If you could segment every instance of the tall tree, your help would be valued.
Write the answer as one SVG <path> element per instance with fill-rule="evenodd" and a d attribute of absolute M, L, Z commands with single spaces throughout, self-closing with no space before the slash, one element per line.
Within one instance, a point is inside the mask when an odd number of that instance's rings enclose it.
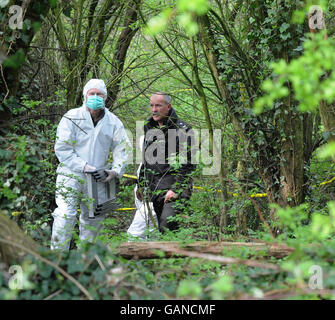
<path fill-rule="evenodd" d="M 290 96 L 277 102 L 276 107 L 260 116 L 253 116 L 249 110 L 256 98 L 262 95 L 260 88 L 260 81 L 269 75 L 267 62 L 281 58 L 289 61 L 297 55 L 295 49 L 301 45 L 301 39 L 306 28 L 290 23 L 293 11 L 297 8 L 297 4 L 289 4 L 285 1 L 270 2 L 248 1 L 240 10 L 233 24 L 228 24 L 224 14 L 213 10 L 207 15 L 199 18 L 200 32 L 200 39 L 214 82 L 221 97 L 223 105 L 227 108 L 236 132 L 245 143 L 254 166 L 264 183 L 268 194 L 269 201 L 277 203 L 283 206 L 290 205 L 297 205 L 303 202 L 304 170 L 304 141 L 307 136 L 303 126 L 307 124 L 297 109 L 297 103 Z M 246 90 L 249 99 L 241 99 L 241 86 Z M 233 28 L 234 24 L 243 29 L 242 33 Z M 233 69 L 227 67 L 228 63 L 233 64 Z M 228 57 L 224 62 L 223 57 Z M 240 82 L 239 86 L 233 85 Z"/>

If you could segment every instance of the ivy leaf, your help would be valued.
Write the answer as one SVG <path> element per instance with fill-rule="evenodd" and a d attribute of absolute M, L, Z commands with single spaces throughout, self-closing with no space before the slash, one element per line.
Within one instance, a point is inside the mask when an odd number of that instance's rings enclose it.
<path fill-rule="evenodd" d="M 287 23 L 283 23 L 280 28 L 280 33 L 284 33 L 289 27 L 290 25 Z"/>
<path fill-rule="evenodd" d="M 284 33 L 286 34 L 281 34 L 280 36 L 284 41 L 290 38 L 290 36 L 291 38 L 290 33 Z"/>

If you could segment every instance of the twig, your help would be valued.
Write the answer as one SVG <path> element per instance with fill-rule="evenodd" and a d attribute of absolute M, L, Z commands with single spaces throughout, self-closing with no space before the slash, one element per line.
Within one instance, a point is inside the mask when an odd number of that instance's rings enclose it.
<path fill-rule="evenodd" d="M 104 272 L 106 269 L 104 265 L 98 255 L 97 254 L 94 256 L 99 265 Z"/>
<path fill-rule="evenodd" d="M 88 268 L 93 262 L 95 259 L 94 257 L 89 260 L 89 261 L 81 271 L 81 272 L 78 277 L 78 279 L 83 275 Z"/>
<path fill-rule="evenodd" d="M 42 300 L 50 300 L 51 299 L 63 291 L 63 289 L 60 289 L 58 290 L 52 294 Z"/>
<path fill-rule="evenodd" d="M 15 118 L 11 120 L 10 121 L 11 124 L 19 122 L 22 122 L 28 120 L 39 118 L 53 116 L 64 116 L 61 114 L 57 113 L 53 113 L 51 114 L 40 114 L 27 116 Z"/>
<path fill-rule="evenodd" d="M 6 87 L 6 88 L 7 91 L 5 96 L 3 100 L 4 102 L 7 97 L 9 93 L 10 92 L 6 81 L 3 73 L 3 68 L 1 64 L 0 65 L 1 73 L 3 81 Z"/>

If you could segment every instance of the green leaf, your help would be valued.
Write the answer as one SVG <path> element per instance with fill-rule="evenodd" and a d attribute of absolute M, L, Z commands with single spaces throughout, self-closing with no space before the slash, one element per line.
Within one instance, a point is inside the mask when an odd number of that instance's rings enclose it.
<path fill-rule="evenodd" d="M 72 7 L 69 5 L 63 10 L 63 13 L 65 16 L 70 18 L 71 16 Z"/>
<path fill-rule="evenodd" d="M 194 298 L 196 298 L 200 296 L 202 292 L 202 288 L 201 287 L 197 282 L 190 280 L 182 280 L 177 290 L 177 296 L 180 297 L 190 296 Z"/>
<path fill-rule="evenodd" d="M 52 8 L 58 7 L 57 6 L 57 0 L 49 0 L 49 2 Z"/>
<path fill-rule="evenodd" d="M 218 280 L 216 282 L 212 283 L 211 288 L 213 291 L 214 295 L 216 295 L 222 293 L 227 293 L 233 290 L 233 284 L 231 279 L 228 275 L 224 275 Z"/>
<path fill-rule="evenodd" d="M 177 4 L 177 8 L 178 12 L 193 12 L 197 14 L 197 15 L 201 15 L 205 14 L 208 10 L 209 9 L 209 5 L 208 0 L 194 0 L 190 1 L 188 0 L 178 0 Z"/>
<path fill-rule="evenodd" d="M 197 24 L 193 19 L 191 13 L 187 12 L 182 14 L 177 17 L 177 20 L 180 25 L 186 29 L 186 31 L 189 36 L 193 36 L 198 33 L 199 29 L 199 28 Z"/>
<path fill-rule="evenodd" d="M 150 35 L 154 36 L 164 31 L 166 28 L 168 24 L 169 18 L 172 12 L 173 11 L 169 8 L 160 13 L 160 14 L 152 18 L 148 21 L 147 25 L 144 30 L 144 34 Z"/>
<path fill-rule="evenodd" d="M 306 15 L 304 11 L 294 11 L 292 17 L 292 23 L 302 24 L 306 18 Z"/>
<path fill-rule="evenodd" d="M 282 33 L 286 31 L 290 26 L 288 23 L 283 23 L 280 28 L 280 33 Z"/>
<path fill-rule="evenodd" d="M 291 37 L 290 33 L 284 33 L 286 34 L 281 34 L 280 36 L 284 41 L 290 38 Z"/>
<path fill-rule="evenodd" d="M 320 159 L 325 159 L 330 158 L 335 156 L 335 142 L 330 142 L 332 143 L 327 143 L 326 145 L 321 147 L 317 152 L 317 157 Z"/>
<path fill-rule="evenodd" d="M 29 19 L 25 19 L 23 24 L 24 30 L 30 30 L 30 29 L 32 25 L 31 20 Z"/>
<path fill-rule="evenodd" d="M 34 33 L 37 33 L 41 26 L 41 23 L 39 22 L 33 22 L 32 25 Z"/>
<path fill-rule="evenodd" d="M 25 54 L 23 49 L 21 47 L 14 55 L 10 56 L 3 62 L 3 66 L 9 68 L 17 69 L 18 68 L 21 66 L 25 59 Z"/>

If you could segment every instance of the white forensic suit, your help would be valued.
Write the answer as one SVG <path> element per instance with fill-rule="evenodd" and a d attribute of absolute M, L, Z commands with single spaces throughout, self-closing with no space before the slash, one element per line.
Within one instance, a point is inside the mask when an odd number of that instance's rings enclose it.
<path fill-rule="evenodd" d="M 82 107 L 70 110 L 62 118 L 58 126 L 55 147 L 55 153 L 60 163 L 57 169 L 56 194 L 56 203 L 58 207 L 53 212 L 54 221 L 53 225 L 51 243 L 51 249 L 57 249 L 68 250 L 77 218 L 78 205 L 80 205 L 80 222 L 79 226 L 80 234 L 80 239 L 92 242 L 97 235 L 102 226 L 104 216 L 96 216 L 95 219 L 89 219 L 88 214 L 87 199 L 85 205 L 85 195 L 87 197 L 87 192 L 86 175 L 83 171 L 86 164 L 94 167 L 98 169 L 113 169 L 120 178 L 123 174 L 130 155 L 130 143 L 125 131 L 124 127 L 121 121 L 112 113 L 108 109 L 104 108 L 105 113 L 102 119 L 94 126 L 91 116 L 85 104 Z M 105 197 L 104 186 L 103 182 L 97 182 L 98 194 L 98 199 L 99 203 L 106 201 Z M 107 160 L 110 154 L 112 152 L 113 160 L 112 164 L 107 165 Z"/>
<path fill-rule="evenodd" d="M 146 240 L 146 231 L 150 232 L 154 230 L 154 225 L 152 219 L 150 218 L 148 206 L 146 203 L 138 199 L 136 194 L 137 188 L 137 184 L 134 189 L 134 193 L 136 210 L 133 220 L 130 226 L 127 231 L 127 233 L 130 237 L 129 240 L 134 240 L 133 237 L 137 238 L 140 240 Z M 149 206 L 151 210 L 152 217 L 158 227 L 158 222 L 156 214 L 153 207 L 153 202 L 148 202 Z M 140 144 L 141 152 L 142 150 L 144 136 L 141 136 L 139 140 Z M 139 175 L 140 169 L 142 164 L 140 164 L 137 171 L 137 176 Z"/>

